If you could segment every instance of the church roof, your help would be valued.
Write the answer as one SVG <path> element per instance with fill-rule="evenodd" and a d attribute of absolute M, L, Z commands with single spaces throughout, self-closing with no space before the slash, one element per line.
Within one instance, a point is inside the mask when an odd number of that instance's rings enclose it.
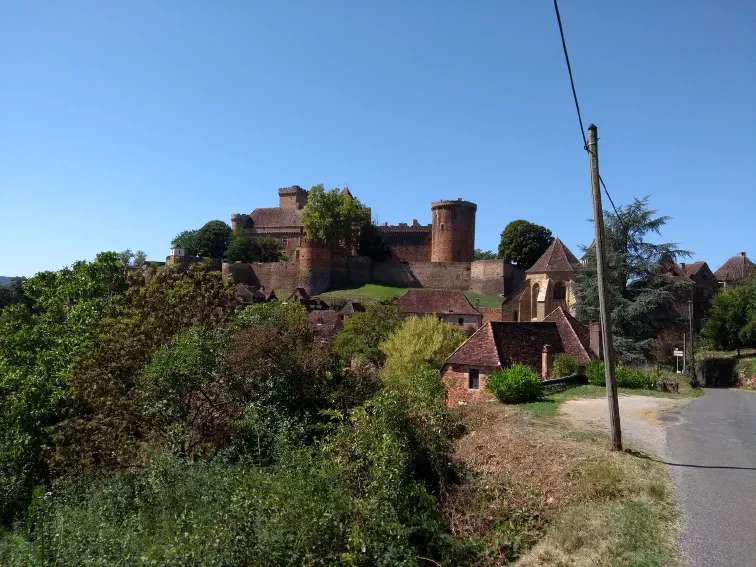
<path fill-rule="evenodd" d="M 756 265 L 747 257 L 745 251 L 740 253 L 728 259 L 715 273 L 717 281 L 738 281 L 746 278 L 756 271 Z"/>
<path fill-rule="evenodd" d="M 343 195 L 347 196 L 351 198 L 354 198 L 346 185 L 341 192 L 340 194 Z"/>
<path fill-rule="evenodd" d="M 556 238 L 549 248 L 544 253 L 532 267 L 524 273 L 531 274 L 557 272 L 570 272 L 574 271 L 580 266 L 580 262 L 574 255 L 562 242 L 559 238 Z"/>

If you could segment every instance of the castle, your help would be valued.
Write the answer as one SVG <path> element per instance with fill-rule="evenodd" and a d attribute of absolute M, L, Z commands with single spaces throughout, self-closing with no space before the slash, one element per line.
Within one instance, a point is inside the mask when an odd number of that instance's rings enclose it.
<path fill-rule="evenodd" d="M 291 290 L 300 287 L 313 295 L 327 290 L 361 286 L 371 282 L 400 287 L 417 287 L 471 290 L 484 295 L 510 294 L 522 281 L 522 270 L 501 260 L 473 261 L 474 250 L 476 205 L 463 199 L 438 201 L 431 204 L 431 224 L 421 225 L 417 220 L 392 226 L 385 224 L 375 227 L 391 253 L 384 261 L 376 262 L 347 250 L 334 243 L 311 241 L 305 238 L 302 215 L 307 202 L 307 191 L 296 185 L 279 189 L 279 207 L 256 208 L 251 214 L 235 214 L 231 216 L 231 228 L 248 228 L 254 235 L 275 237 L 281 240 L 287 261 L 260 263 L 225 263 L 222 268 L 225 276 L 231 275 L 237 283 L 243 283 L 264 289 Z M 341 194 L 352 197 L 348 187 Z"/>

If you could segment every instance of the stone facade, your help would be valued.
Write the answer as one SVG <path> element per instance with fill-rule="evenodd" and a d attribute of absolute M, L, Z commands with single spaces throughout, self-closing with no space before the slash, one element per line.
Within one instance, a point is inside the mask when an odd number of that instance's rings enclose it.
<path fill-rule="evenodd" d="M 472 262 L 474 251 L 475 217 L 477 209 L 476 205 L 460 198 L 455 201 L 440 201 L 432 203 L 432 239 L 431 262 Z"/>
<path fill-rule="evenodd" d="M 503 260 L 479 260 L 471 263 L 471 276 L 470 289 L 474 292 L 481 295 L 496 295 L 507 296 L 511 294 L 520 286 L 523 281 L 524 275 L 524 270 L 514 265 Z"/>
<path fill-rule="evenodd" d="M 462 364 L 449 364 L 444 369 L 442 381 L 446 389 L 446 402 L 448 407 L 455 407 L 463 403 L 476 403 L 496 400 L 494 396 L 487 390 L 486 385 L 487 378 L 495 369 L 494 367 L 484 366 L 474 366 Z M 472 370 L 474 374 L 477 370 L 477 388 L 471 388 L 470 379 L 470 371 Z"/>
<path fill-rule="evenodd" d="M 411 225 L 404 223 L 395 226 L 386 224 L 376 227 L 381 237 L 389 248 L 390 254 L 386 261 L 397 262 L 430 262 L 432 245 L 432 230 L 431 225 L 421 225 L 414 219 Z"/>
<path fill-rule="evenodd" d="M 372 264 L 372 281 L 380 284 L 401 287 L 417 287 L 438 288 L 462 290 L 468 290 L 470 286 L 470 274 L 471 270 L 470 263 L 463 262 L 449 263 L 417 262 L 384 262 Z"/>

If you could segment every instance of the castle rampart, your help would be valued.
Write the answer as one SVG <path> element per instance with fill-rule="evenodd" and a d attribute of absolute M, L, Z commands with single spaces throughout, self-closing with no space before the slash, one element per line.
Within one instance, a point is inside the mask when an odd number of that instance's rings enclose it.
<path fill-rule="evenodd" d="M 432 203 L 432 239 L 431 262 L 472 262 L 474 250 L 475 217 L 477 206 L 473 203 L 460 199 L 454 201 L 446 200 Z"/>

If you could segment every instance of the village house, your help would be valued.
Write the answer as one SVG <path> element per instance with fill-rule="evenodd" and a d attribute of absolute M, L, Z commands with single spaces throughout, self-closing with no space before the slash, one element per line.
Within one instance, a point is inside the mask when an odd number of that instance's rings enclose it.
<path fill-rule="evenodd" d="M 583 325 L 567 312 L 564 307 L 560 306 L 539 322 L 489 322 L 478 330 L 453 353 L 446 360 L 441 370 L 442 380 L 447 391 L 447 405 L 452 408 L 458 404 L 494 400 L 493 396 L 486 388 L 486 379 L 493 371 L 519 363 L 524 364 L 536 372 L 544 379 L 551 377 L 553 357 L 563 352 L 575 358 L 579 364 L 584 365 L 591 361 L 603 358 L 600 328 L 598 322 L 591 322 L 589 326 Z"/>
<path fill-rule="evenodd" d="M 406 315 L 414 315 L 420 317 L 428 315 L 436 316 L 440 319 L 462 327 L 472 326 L 476 328 L 480 327 L 482 322 L 481 314 L 469 301 L 463 291 L 434 289 L 432 290 L 420 289 L 407 290 L 404 295 L 398 298 L 397 302 L 402 312 Z"/>
<path fill-rule="evenodd" d="M 740 253 L 728 259 L 714 274 L 721 288 L 725 288 L 729 286 L 735 285 L 750 277 L 756 273 L 756 265 L 746 256 L 746 252 L 740 252 Z"/>
<path fill-rule="evenodd" d="M 561 306 L 571 313 L 574 309 L 575 299 L 572 288 L 574 279 L 580 267 L 580 262 L 558 237 L 534 265 L 525 272 L 525 280 L 513 293 L 504 299 L 501 309 L 501 320 L 510 322 L 525 321 L 543 321 L 547 314 Z"/>

